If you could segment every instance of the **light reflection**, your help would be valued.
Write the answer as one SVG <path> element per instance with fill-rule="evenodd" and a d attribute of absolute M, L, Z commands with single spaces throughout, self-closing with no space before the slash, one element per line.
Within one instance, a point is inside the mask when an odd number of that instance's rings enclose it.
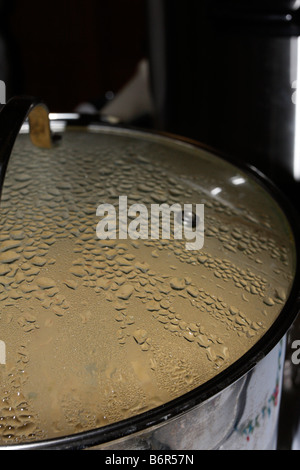
<path fill-rule="evenodd" d="M 81 114 L 77 113 L 49 113 L 49 119 L 52 120 L 74 120 L 79 118 Z"/>
<path fill-rule="evenodd" d="M 215 187 L 215 188 L 211 190 L 211 194 L 215 196 L 216 195 L 218 194 L 223 190 L 219 187 Z"/>
<path fill-rule="evenodd" d="M 231 180 L 232 184 L 236 185 L 240 185 L 245 183 L 246 181 L 244 177 L 239 176 L 235 176 L 231 178 Z"/>
<path fill-rule="evenodd" d="M 50 127 L 51 131 L 56 132 L 62 132 L 65 130 L 66 126 L 66 121 L 61 121 L 57 120 L 51 121 L 50 119 Z M 20 130 L 20 134 L 28 134 L 30 130 L 30 128 L 28 120 L 26 120 L 22 125 Z"/>

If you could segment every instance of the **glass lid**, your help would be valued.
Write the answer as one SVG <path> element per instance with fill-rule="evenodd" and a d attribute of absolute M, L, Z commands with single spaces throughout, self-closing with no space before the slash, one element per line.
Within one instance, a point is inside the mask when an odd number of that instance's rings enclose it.
<path fill-rule="evenodd" d="M 126 129 L 98 126 L 87 130 L 74 127 L 65 131 L 60 142 L 52 149 L 33 148 L 27 135 L 19 135 L 13 150 L 4 184 L 0 208 L 0 443 L 5 445 L 67 436 L 112 424 L 156 408 L 196 389 L 228 369 L 264 337 L 281 313 L 293 284 L 296 267 L 296 251 L 293 233 L 288 220 L 278 203 L 253 175 L 215 155 L 211 151 L 171 137 Z"/>

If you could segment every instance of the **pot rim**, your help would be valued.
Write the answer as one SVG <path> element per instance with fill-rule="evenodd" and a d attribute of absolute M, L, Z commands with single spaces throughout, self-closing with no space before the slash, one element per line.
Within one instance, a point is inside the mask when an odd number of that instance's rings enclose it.
<path fill-rule="evenodd" d="M 155 136 L 181 144 L 187 144 L 196 149 L 202 149 L 229 163 L 257 182 L 272 198 L 282 210 L 289 224 L 294 238 L 296 257 L 296 268 L 293 283 L 288 297 L 276 320 L 261 338 L 242 356 L 236 361 L 211 379 L 192 390 L 164 404 L 132 417 L 94 429 L 71 435 L 25 443 L 5 445 L 0 445 L 0 449 L 12 450 L 35 449 L 64 449 L 81 450 L 86 448 L 110 443 L 143 431 L 147 432 L 152 428 L 163 424 L 178 417 L 211 398 L 237 381 L 255 367 L 284 337 L 293 323 L 300 310 L 300 231 L 299 214 L 289 198 L 284 194 L 272 180 L 254 166 L 242 162 L 208 145 L 193 139 L 168 132 L 157 130 L 138 128 L 127 125 L 110 123 L 109 120 L 102 121 L 92 115 L 64 114 L 57 113 L 52 121 L 65 121 L 67 131 L 79 129 L 89 132 L 89 125 L 97 126 L 101 130 L 117 132 L 132 132 L 146 136 Z"/>

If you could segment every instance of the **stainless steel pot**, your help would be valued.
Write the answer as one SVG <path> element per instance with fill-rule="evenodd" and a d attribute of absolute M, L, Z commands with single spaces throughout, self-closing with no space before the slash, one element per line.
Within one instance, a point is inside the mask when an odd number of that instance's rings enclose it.
<path fill-rule="evenodd" d="M 73 158 L 77 147 L 82 150 L 80 141 L 90 142 L 90 147 L 84 147 L 92 159 L 96 143 L 105 137 L 110 143 L 121 140 L 121 146 L 108 149 L 117 165 L 121 149 L 142 162 L 144 157 L 138 151 L 142 152 L 141 142 L 147 142 L 147 152 L 163 149 L 174 155 L 174 176 L 180 176 L 176 173 L 177 157 L 184 155 L 178 169 L 187 175 L 189 188 L 199 188 L 199 171 L 203 162 L 215 169 L 210 179 L 201 181 L 201 194 L 205 194 L 218 205 L 226 201 L 228 209 L 237 199 L 239 209 L 247 215 L 249 224 L 253 223 L 258 229 L 269 216 L 271 225 L 275 222 L 274 230 L 278 229 L 287 243 L 287 251 L 292 273 L 287 290 L 287 298 L 279 303 L 281 310 L 261 336 L 239 357 L 226 367 L 218 364 L 220 371 L 198 386 L 167 402 L 112 423 L 81 432 L 42 439 L 29 437 L 25 442 L 9 437 L 6 432 L 6 441 L 1 444 L 1 449 L 135 449 L 172 449 L 176 450 L 209 449 L 276 449 L 277 431 L 287 334 L 299 310 L 298 220 L 289 204 L 268 179 L 253 168 L 243 168 L 227 158 L 215 154 L 213 150 L 192 141 L 169 135 L 148 132 L 99 123 L 89 117 L 89 123 L 82 118 L 68 120 L 56 115 L 50 126 L 54 132 L 59 124 L 66 164 L 78 165 L 80 159 L 68 161 L 68 145 L 73 142 Z M 23 120 L 32 109 L 40 109 L 28 99 L 22 98 L 6 105 L 6 112 L 19 112 L 21 103 L 20 119 L 16 120 L 15 132 L 7 132 L 2 138 L 2 177 L 4 177 L 14 140 Z M 51 143 L 48 125 L 40 124 L 44 116 L 38 115 L 38 129 L 42 129 L 49 147 Z M 254 215 L 250 213 L 258 202 L 269 204 L 265 215 L 263 205 Z M 27 152 L 23 148 L 25 136 L 19 145 L 17 141 L 13 152 Z M 261 260 L 252 257 L 252 266 L 261 266 Z M 231 181 L 230 189 L 222 187 L 222 180 Z M 226 252 L 230 259 L 230 252 L 239 253 L 236 245 Z M 282 262 L 274 253 L 272 263 Z M 5 424 L 5 418 L 0 419 L 0 432 Z M 224 220 L 229 220 L 232 214 L 229 210 Z M 241 325 L 240 333 L 250 332 Z M 54 147 L 41 152 L 56 152 Z M 4 360 L 0 367 L 3 371 L 7 364 Z M 31 120 L 32 128 L 36 130 L 35 120 Z M 5 108 L 0 114 L 5 120 Z M 233 330 L 238 331 L 237 323 Z M 53 164 L 59 162 L 53 158 Z M 84 173 L 84 165 L 80 170 Z"/>

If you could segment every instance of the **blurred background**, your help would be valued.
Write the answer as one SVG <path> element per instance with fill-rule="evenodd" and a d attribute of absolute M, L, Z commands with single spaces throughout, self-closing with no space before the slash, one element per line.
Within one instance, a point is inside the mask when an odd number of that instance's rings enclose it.
<path fill-rule="evenodd" d="M 298 0 L 157 0 L 53 0 L 44 4 L 35 0 L 0 0 L 0 79 L 6 82 L 6 97 L 24 93 L 42 97 L 52 112 L 98 112 L 117 115 L 124 122 L 169 131 L 199 140 L 245 162 L 255 165 L 279 184 L 293 199 L 299 194 L 300 168 L 300 131 L 300 106 L 297 94 L 300 50 L 298 38 L 300 30 L 299 5 Z"/>
<path fill-rule="evenodd" d="M 116 91 L 130 79 L 138 62 L 145 56 L 147 50 L 145 0 L 112 0 L 108 1 L 90 0 L 54 0 L 45 3 L 37 0 L 0 0 L 1 64 L 1 74 L 7 85 L 7 95 L 27 93 L 43 97 L 52 112 L 71 111 L 81 102 L 103 97 L 107 91 Z"/>
<path fill-rule="evenodd" d="M 0 0 L 0 79 L 6 83 L 6 99 L 19 94 L 29 94 L 41 97 L 53 113 L 78 111 L 96 116 L 114 115 L 122 123 L 171 132 L 198 140 L 239 161 L 255 166 L 275 182 L 298 210 L 300 174 L 300 95 L 296 92 L 300 80 L 300 0 L 292 0 L 55 0 L 44 2 L 33 0 Z M 279 446 L 283 448 L 291 448 L 296 424 L 286 419 L 299 411 L 299 368 L 295 371 L 287 370 L 285 398 L 283 407 Z"/>

